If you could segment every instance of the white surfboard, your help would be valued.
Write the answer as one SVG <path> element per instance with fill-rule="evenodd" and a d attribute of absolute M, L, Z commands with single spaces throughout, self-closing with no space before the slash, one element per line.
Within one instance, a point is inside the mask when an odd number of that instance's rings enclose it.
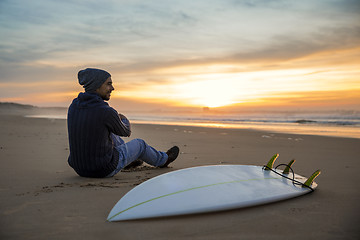
<path fill-rule="evenodd" d="M 298 185 L 294 185 L 292 181 L 271 171 L 265 171 L 261 166 L 243 165 L 211 165 L 184 169 L 160 175 L 140 184 L 131 190 L 115 204 L 107 219 L 109 221 L 116 221 L 179 215 L 217 211 L 251 206 L 273 202 L 295 197 L 313 191 L 309 188 L 303 187 Z M 295 180 L 305 183 L 306 178 L 295 174 Z M 318 186 L 313 182 L 310 188 L 314 189 Z M 292 177 L 292 172 L 287 176 Z"/>

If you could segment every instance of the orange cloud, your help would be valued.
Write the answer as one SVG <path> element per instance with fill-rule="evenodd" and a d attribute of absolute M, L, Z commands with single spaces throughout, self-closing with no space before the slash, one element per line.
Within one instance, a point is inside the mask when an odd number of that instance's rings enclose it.
<path fill-rule="evenodd" d="M 337 110 L 341 109 L 346 110 L 355 110 L 360 111 L 360 88 L 352 90 L 332 91 L 320 91 L 298 92 L 289 92 L 281 94 L 277 94 L 273 96 L 256 99 L 255 101 L 251 101 L 239 104 L 235 104 L 231 106 L 227 106 L 219 109 L 231 111 L 256 109 L 265 110 L 294 110 L 298 109 L 305 110 L 312 110 L 316 109 L 320 111 L 323 110 Z"/>

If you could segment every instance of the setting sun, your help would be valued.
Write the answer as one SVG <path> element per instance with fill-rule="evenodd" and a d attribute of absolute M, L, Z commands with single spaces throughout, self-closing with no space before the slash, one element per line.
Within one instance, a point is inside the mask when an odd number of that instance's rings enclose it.
<path fill-rule="evenodd" d="M 239 98 L 240 93 L 234 87 L 230 85 L 224 84 L 224 81 L 218 80 L 204 80 L 200 81 L 190 82 L 173 86 L 175 96 L 180 99 L 183 99 L 183 104 L 186 103 L 189 105 L 204 107 L 218 107 L 232 104 L 237 102 L 236 99 Z"/>

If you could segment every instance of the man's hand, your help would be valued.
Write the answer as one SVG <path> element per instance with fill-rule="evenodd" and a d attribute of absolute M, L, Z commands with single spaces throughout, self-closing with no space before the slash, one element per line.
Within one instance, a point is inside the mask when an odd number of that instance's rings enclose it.
<path fill-rule="evenodd" d="M 119 114 L 120 119 L 127 119 L 126 116 L 120 113 Z"/>
<path fill-rule="evenodd" d="M 130 122 L 125 115 L 124 115 L 120 113 L 119 114 L 120 119 L 124 126 L 128 129 L 129 133 L 127 137 L 129 137 L 131 134 L 131 127 Z"/>

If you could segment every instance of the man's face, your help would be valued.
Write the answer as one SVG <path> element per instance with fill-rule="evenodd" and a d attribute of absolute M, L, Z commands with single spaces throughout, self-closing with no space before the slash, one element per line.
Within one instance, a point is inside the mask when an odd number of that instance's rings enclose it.
<path fill-rule="evenodd" d="M 109 77 L 97 90 L 96 88 L 96 93 L 98 93 L 102 99 L 106 101 L 110 100 L 111 94 L 111 93 L 114 89 L 113 84 L 111 77 Z"/>

